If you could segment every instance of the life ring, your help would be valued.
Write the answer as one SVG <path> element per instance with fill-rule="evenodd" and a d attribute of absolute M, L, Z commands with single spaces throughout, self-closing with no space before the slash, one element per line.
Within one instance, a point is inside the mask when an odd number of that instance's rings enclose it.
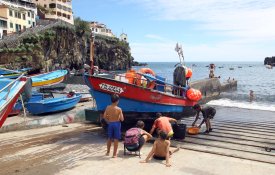
<path fill-rule="evenodd" d="M 140 73 L 145 74 L 150 74 L 154 76 L 156 76 L 153 70 L 149 68 L 141 68 L 139 71 Z"/>
<path fill-rule="evenodd" d="M 155 73 L 152 69 L 148 68 L 142 68 L 137 72 L 144 74 L 149 74 L 155 76 L 157 75 Z M 153 81 L 149 82 L 148 82 L 146 86 L 147 88 L 152 89 L 155 87 L 155 82 Z M 141 82 L 141 77 L 140 80 Z"/>
<path fill-rule="evenodd" d="M 202 95 L 200 91 L 196 89 L 191 88 L 189 89 L 188 89 L 186 94 L 187 98 L 193 101 L 199 101 L 201 99 Z"/>

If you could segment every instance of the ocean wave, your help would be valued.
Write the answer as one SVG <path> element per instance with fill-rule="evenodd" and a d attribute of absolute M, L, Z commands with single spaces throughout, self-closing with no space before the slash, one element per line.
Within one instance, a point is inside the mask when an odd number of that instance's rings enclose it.
<path fill-rule="evenodd" d="M 269 111 L 275 111 L 275 104 L 270 104 L 258 102 L 254 102 L 238 101 L 234 101 L 230 99 L 225 98 L 221 98 L 223 99 L 213 100 L 207 103 L 207 105 L 214 105 L 219 106 L 232 107 L 248 109 L 262 110 Z"/>

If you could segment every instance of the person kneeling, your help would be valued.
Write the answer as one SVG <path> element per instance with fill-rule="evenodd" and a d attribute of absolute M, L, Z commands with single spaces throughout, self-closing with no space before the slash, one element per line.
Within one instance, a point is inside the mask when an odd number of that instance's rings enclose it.
<path fill-rule="evenodd" d="M 174 152 L 179 151 L 179 148 L 177 148 L 173 150 L 169 150 L 170 148 L 170 140 L 166 140 L 167 136 L 167 135 L 164 131 L 160 131 L 159 136 L 159 138 L 155 140 L 154 144 L 152 149 L 145 160 L 140 162 L 141 163 L 147 163 L 152 157 L 157 160 L 166 160 L 166 166 L 169 167 L 171 166 L 170 161 L 170 157 Z"/>
<path fill-rule="evenodd" d="M 152 135 L 147 132 L 144 129 L 143 131 L 144 125 L 145 125 L 143 121 L 139 120 L 136 125 L 137 126 L 126 131 L 124 145 L 127 150 L 131 152 L 135 152 L 140 151 L 140 150 L 144 144 L 146 142 L 152 138 Z M 125 149 L 125 153 L 126 155 L 126 151 Z"/>

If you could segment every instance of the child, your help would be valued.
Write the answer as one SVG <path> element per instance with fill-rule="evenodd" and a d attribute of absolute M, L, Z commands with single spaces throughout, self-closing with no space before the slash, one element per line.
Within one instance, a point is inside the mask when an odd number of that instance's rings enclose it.
<path fill-rule="evenodd" d="M 125 120 L 121 109 L 117 106 L 119 102 L 119 96 L 116 94 L 112 94 L 111 96 L 111 100 L 112 104 L 108 106 L 107 107 L 104 113 L 103 118 L 107 121 L 108 125 L 108 134 L 107 147 L 107 151 L 106 155 L 108 156 L 110 154 L 110 150 L 112 142 L 113 141 L 114 141 L 114 145 L 113 158 L 117 158 L 117 154 L 118 142 L 121 137 L 121 121 Z"/>
<path fill-rule="evenodd" d="M 179 148 L 173 150 L 169 150 L 170 146 L 170 140 L 167 140 L 167 135 L 164 131 L 160 131 L 159 136 L 159 138 L 155 140 L 154 144 L 152 149 L 145 160 L 140 162 L 141 163 L 148 163 L 148 162 L 152 157 L 157 160 L 166 160 L 166 166 L 169 167 L 171 166 L 170 161 L 170 157 L 174 152 L 179 151 Z"/>

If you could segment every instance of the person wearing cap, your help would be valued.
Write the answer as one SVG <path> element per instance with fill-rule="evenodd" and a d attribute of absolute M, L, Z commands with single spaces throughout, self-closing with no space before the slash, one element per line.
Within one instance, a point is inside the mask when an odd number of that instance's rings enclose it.
<path fill-rule="evenodd" d="M 170 138 L 172 137 L 174 133 L 170 122 L 177 122 L 177 120 L 169 117 L 164 116 L 163 117 L 161 113 L 157 113 L 156 115 L 157 119 L 155 120 L 153 125 L 150 131 L 150 135 L 151 133 L 152 135 L 156 128 L 157 130 L 157 134 L 159 134 L 159 131 L 163 131 L 167 133 L 169 139 Z"/>
<path fill-rule="evenodd" d="M 201 123 L 198 127 L 201 128 L 201 126 L 204 122 L 206 124 L 206 128 L 207 128 L 205 132 L 203 133 L 207 134 L 213 130 L 211 126 L 210 119 L 213 119 L 216 113 L 216 112 L 215 108 L 214 108 L 210 106 L 202 107 L 201 105 L 197 104 L 193 106 L 193 109 L 197 111 L 195 120 L 192 124 L 192 126 L 195 126 L 196 123 L 199 118 L 200 111 L 201 113 L 202 111 L 203 119 Z"/>

